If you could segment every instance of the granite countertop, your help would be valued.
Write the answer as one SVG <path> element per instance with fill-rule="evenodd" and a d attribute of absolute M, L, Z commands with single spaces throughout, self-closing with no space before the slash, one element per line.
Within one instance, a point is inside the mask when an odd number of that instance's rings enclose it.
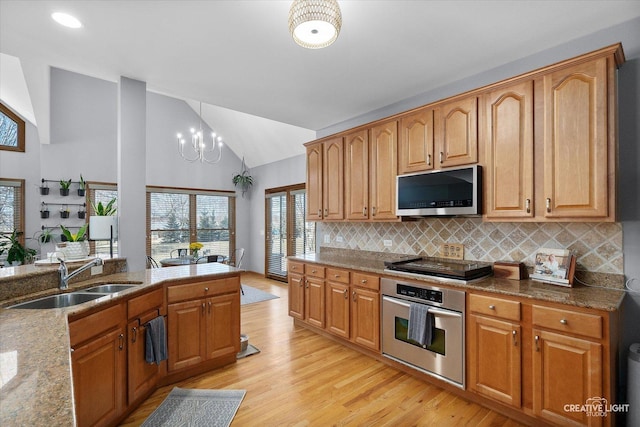
<path fill-rule="evenodd" d="M 435 281 L 427 277 L 417 277 L 400 272 L 393 272 L 385 271 L 384 261 L 399 259 L 405 256 L 396 254 L 359 251 L 334 250 L 301 256 L 288 257 L 292 260 L 315 263 L 336 267 L 370 272 L 383 276 L 428 283 L 435 286 L 445 286 L 468 290 L 477 290 L 506 295 L 564 304 L 579 307 L 590 308 L 607 311 L 615 311 L 619 308 L 625 295 L 624 290 L 594 286 L 587 286 L 576 284 L 572 287 L 565 287 L 552 285 L 530 280 L 513 280 L 490 277 L 469 282 L 465 284 L 454 280 Z"/>
<path fill-rule="evenodd" d="M 136 287 L 68 308 L 33 310 L 0 308 L 0 426 L 23 426 L 50 425 L 71 426 L 75 425 L 68 323 L 67 316 L 79 314 L 96 307 L 162 286 L 166 281 L 185 280 L 197 277 L 206 279 L 239 272 L 233 267 L 217 263 L 208 263 L 186 266 L 168 267 L 131 273 L 118 273 L 76 283 L 70 286 L 69 292 L 101 283 L 138 283 Z M 59 293 L 58 289 L 51 289 L 48 293 Z"/>

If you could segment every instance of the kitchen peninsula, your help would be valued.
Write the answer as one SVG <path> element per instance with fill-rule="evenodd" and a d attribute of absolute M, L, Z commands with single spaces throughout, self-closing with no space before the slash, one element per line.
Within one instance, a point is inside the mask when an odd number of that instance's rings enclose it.
<path fill-rule="evenodd" d="M 159 386 L 235 361 L 236 354 L 239 350 L 240 304 L 240 271 L 227 265 L 216 263 L 194 265 L 163 268 L 130 273 L 122 271 L 69 284 L 71 292 L 102 284 L 135 284 L 131 288 L 67 308 L 26 310 L 5 308 L 26 297 L 2 298 L 0 312 L 0 377 L 2 382 L 0 390 L 1 425 L 36 425 L 46 418 L 51 425 L 81 425 L 98 421 L 112 424 L 120 420 Z M 139 360 L 131 361 L 131 354 L 141 348 L 132 344 L 145 342 L 130 335 L 137 333 L 128 326 L 133 321 L 149 321 L 143 318 L 151 307 L 161 314 L 167 314 L 167 301 L 169 301 L 169 323 L 187 329 L 178 312 L 172 322 L 172 309 L 197 301 L 198 307 L 208 301 L 216 316 L 216 307 L 222 306 L 221 314 L 226 314 L 227 319 L 216 318 L 227 330 L 227 337 L 217 337 L 216 341 L 227 345 L 223 348 L 218 348 L 212 357 L 193 358 L 179 353 L 179 357 L 190 358 L 195 362 L 167 369 L 167 361 L 153 366 L 144 362 L 144 347 Z M 111 347 L 121 354 L 113 358 L 123 363 L 113 370 L 120 376 L 111 382 L 118 392 L 115 398 L 122 401 L 104 403 L 113 405 L 102 415 L 97 407 L 89 414 L 82 410 L 82 395 L 77 383 L 72 387 L 80 369 L 76 369 L 77 358 L 81 347 L 89 348 L 93 337 L 88 330 L 89 326 L 104 336 L 116 333 Z M 1 270 L 0 287 L 11 285 L 17 278 L 32 286 L 41 278 L 56 272 L 54 267 L 25 266 Z M 54 281 L 54 287 L 26 295 L 28 299 L 59 293 Z M 167 329 L 169 358 L 172 358 L 172 345 L 181 333 L 174 337 L 170 325 Z M 121 268 L 122 259 L 105 260 L 105 270 Z M 142 366 L 143 377 L 138 384 L 132 384 L 133 372 L 139 372 L 135 366 Z M 89 367 L 86 353 L 81 370 Z M 97 329 L 110 327 L 109 321 L 115 326 L 107 331 Z M 139 324 L 140 334 L 144 337 L 143 328 Z M 84 326 L 75 330 L 74 324 Z M 155 372 L 147 373 L 150 366 Z"/>

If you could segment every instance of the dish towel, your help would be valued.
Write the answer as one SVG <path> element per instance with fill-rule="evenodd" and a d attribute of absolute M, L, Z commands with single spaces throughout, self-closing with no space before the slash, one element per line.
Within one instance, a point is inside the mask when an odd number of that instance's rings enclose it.
<path fill-rule="evenodd" d="M 167 353 L 166 334 L 164 318 L 163 316 L 159 316 L 146 323 L 145 340 L 146 338 L 145 357 L 146 362 L 151 364 L 154 363 L 158 364 L 162 361 L 167 359 Z"/>
<path fill-rule="evenodd" d="M 433 334 L 433 324 L 434 326 L 433 314 L 429 312 L 429 306 L 424 304 L 410 303 L 408 330 L 407 334 L 409 339 L 418 342 L 424 349 L 427 346 L 432 344 Z"/>

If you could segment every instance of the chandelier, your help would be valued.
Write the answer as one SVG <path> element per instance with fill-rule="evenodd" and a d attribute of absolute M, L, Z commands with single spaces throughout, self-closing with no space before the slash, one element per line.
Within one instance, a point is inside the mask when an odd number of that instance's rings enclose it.
<path fill-rule="evenodd" d="M 294 0 L 291 6 L 289 14 L 289 30 L 295 42 L 300 46 L 311 49 L 317 49 L 326 47 L 332 44 L 337 38 L 341 28 L 342 20 L 340 8 L 336 0 Z"/>
<path fill-rule="evenodd" d="M 223 144 L 221 136 L 216 136 L 215 132 L 211 133 L 212 140 L 209 145 L 204 138 L 202 123 L 202 102 L 200 102 L 199 113 L 200 125 L 199 130 L 192 128 L 190 129 L 191 137 L 191 141 L 188 145 L 180 132 L 177 134 L 178 146 L 178 150 L 182 158 L 190 162 L 201 161 L 199 162 L 213 164 L 221 161 L 222 150 Z M 187 146 L 187 154 L 185 154 L 185 146 Z M 211 157 L 207 158 L 208 154 Z"/>

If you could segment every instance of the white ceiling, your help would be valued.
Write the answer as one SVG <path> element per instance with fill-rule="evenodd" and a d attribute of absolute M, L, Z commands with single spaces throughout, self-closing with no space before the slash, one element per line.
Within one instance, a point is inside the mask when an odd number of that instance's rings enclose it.
<path fill-rule="evenodd" d="M 25 71 L 36 118 L 40 122 L 38 110 L 47 108 L 48 93 L 35 94 L 31 87 L 47 88 L 44 81 L 29 83 L 30 78 L 46 79 L 38 66 L 52 66 L 112 81 L 122 76 L 145 81 L 149 90 L 188 100 L 193 100 L 278 122 L 294 136 L 287 141 L 274 141 L 267 160 L 247 153 L 251 145 L 234 146 L 234 140 L 227 138 L 227 142 L 236 153 L 247 155 L 249 165 L 254 166 L 302 152 L 301 140 L 315 131 L 410 97 L 640 16 L 640 1 L 339 1 L 343 17 L 343 27 L 337 41 L 326 49 L 308 50 L 295 45 L 288 32 L 287 20 L 290 1 L 138 1 L 27 1 L 0 0 L 0 52 L 19 58 Z M 55 11 L 69 12 L 85 24 L 79 31 L 63 28 L 51 20 L 50 14 Z M 215 117 L 205 117 L 212 128 L 216 129 Z M 233 135 L 245 141 L 254 140 Z"/>

